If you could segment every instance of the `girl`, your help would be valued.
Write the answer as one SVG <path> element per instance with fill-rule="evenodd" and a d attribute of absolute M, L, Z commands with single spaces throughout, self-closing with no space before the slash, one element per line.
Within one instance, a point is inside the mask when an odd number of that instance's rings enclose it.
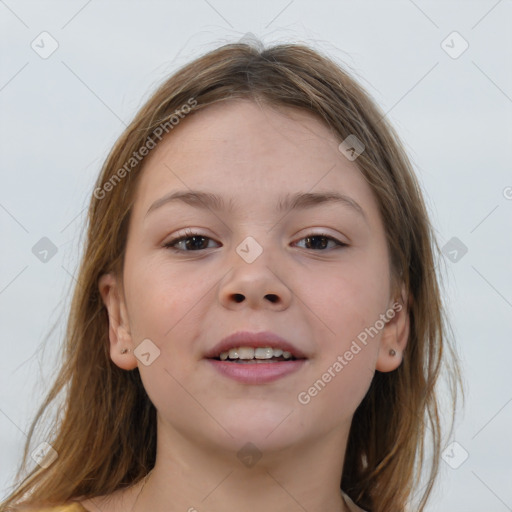
<path fill-rule="evenodd" d="M 2 505 L 0 510 L 119 511 L 358 511 L 379 512 L 424 511 L 438 470 L 441 443 L 436 384 L 448 350 L 454 364 L 449 376 L 454 402 L 459 373 L 447 336 L 434 259 L 436 244 L 418 182 L 394 130 L 364 90 L 333 61 L 306 46 L 286 44 L 260 50 L 242 43 L 222 46 L 180 69 L 155 92 L 115 144 L 97 181 L 90 203 L 87 241 L 70 312 L 62 370 L 33 422 L 17 479 L 25 470 L 30 452 L 36 464 Z M 41 415 L 65 388 L 64 412 L 31 453 L 28 446 Z M 433 456 L 425 463 L 425 436 L 430 430 Z M 420 490 L 419 479 L 426 467 L 428 480 Z"/>

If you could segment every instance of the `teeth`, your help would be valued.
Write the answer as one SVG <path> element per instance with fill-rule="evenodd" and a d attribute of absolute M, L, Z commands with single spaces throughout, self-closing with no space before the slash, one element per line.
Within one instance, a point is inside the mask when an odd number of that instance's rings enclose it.
<path fill-rule="evenodd" d="M 255 349 L 254 353 L 254 357 L 257 359 L 271 359 L 273 356 L 273 349 L 269 347 L 265 347 L 265 348 L 260 347 Z"/>
<path fill-rule="evenodd" d="M 238 348 L 233 348 L 228 351 L 220 353 L 220 360 L 235 359 L 247 360 L 256 359 L 271 359 L 274 357 L 282 357 L 285 359 L 289 359 L 293 356 L 291 353 L 278 348 L 266 347 L 259 347 L 255 349 L 251 347 L 236 347 Z"/>
<path fill-rule="evenodd" d="M 253 359 L 254 357 L 255 352 L 254 348 L 248 347 L 240 347 L 238 350 L 238 358 L 241 359 Z"/>
<path fill-rule="evenodd" d="M 228 354 L 230 359 L 238 359 L 239 357 L 238 349 L 234 348 L 233 348 L 229 350 Z"/>

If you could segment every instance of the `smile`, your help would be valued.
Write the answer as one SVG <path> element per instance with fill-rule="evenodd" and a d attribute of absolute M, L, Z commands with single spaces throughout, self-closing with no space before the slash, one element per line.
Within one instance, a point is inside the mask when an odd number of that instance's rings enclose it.
<path fill-rule="evenodd" d="M 218 359 L 222 361 L 226 360 L 229 361 L 233 361 L 239 363 L 254 362 L 293 360 L 297 359 L 288 351 L 284 351 L 280 348 L 264 347 L 252 348 L 254 347 L 236 347 L 227 351 L 221 352 Z"/>

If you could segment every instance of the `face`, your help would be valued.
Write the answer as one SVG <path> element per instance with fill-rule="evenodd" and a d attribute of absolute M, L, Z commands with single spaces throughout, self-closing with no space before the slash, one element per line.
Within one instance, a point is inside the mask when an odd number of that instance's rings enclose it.
<path fill-rule="evenodd" d="M 245 99 L 216 104 L 186 118 L 147 158 L 136 193 L 130 222 L 122 280 L 110 274 L 101 277 L 100 290 L 109 312 L 111 356 L 116 365 L 129 371 L 138 366 L 146 391 L 158 411 L 159 425 L 206 448 L 236 451 L 249 440 L 261 450 L 289 448 L 347 431 L 355 410 L 367 392 L 375 371 L 392 371 L 400 364 L 400 356 L 389 357 L 390 348 L 400 353 L 406 342 L 409 324 L 404 309 L 398 310 L 390 285 L 389 256 L 377 202 L 355 162 L 349 161 L 338 149 L 339 142 L 321 122 L 308 113 L 291 109 L 276 110 Z M 283 338 L 307 358 L 288 366 L 294 370 L 270 381 L 248 382 L 219 372 L 219 363 L 204 357 L 223 338 L 238 331 L 271 332 Z M 219 197 L 217 204 L 207 204 L 202 200 L 162 200 L 170 194 L 194 190 Z M 286 199 L 311 193 L 294 205 Z M 344 200 L 325 199 L 328 194 L 344 196 Z M 227 365 L 248 368 L 248 364 L 232 362 Z M 131 353 L 120 355 L 121 348 L 131 348 Z"/>

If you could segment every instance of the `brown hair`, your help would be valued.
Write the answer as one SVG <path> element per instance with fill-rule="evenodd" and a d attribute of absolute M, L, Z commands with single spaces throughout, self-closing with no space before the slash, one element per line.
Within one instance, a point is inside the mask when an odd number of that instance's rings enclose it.
<path fill-rule="evenodd" d="M 456 355 L 446 335 L 448 327 L 442 303 L 434 254 L 439 252 L 418 182 L 406 153 L 385 116 L 359 84 L 334 61 L 302 44 L 284 44 L 260 50 L 242 43 L 221 46 L 180 69 L 156 90 L 115 144 L 103 166 L 89 207 L 87 238 L 69 314 L 61 369 L 31 426 L 16 480 L 24 473 L 35 428 L 43 414 L 64 390 L 67 395 L 46 439 L 59 456 L 47 469 L 36 465 L 0 507 L 1 511 L 12 505 L 57 505 L 72 500 L 97 497 L 136 483 L 154 467 L 156 452 L 156 412 L 145 391 L 137 368 L 128 372 L 117 367 L 109 357 L 108 316 L 99 294 L 98 281 L 102 273 L 122 271 L 128 222 L 141 163 L 125 166 L 148 140 L 156 142 L 155 133 L 164 122 L 171 137 L 170 115 L 182 117 L 183 105 L 193 105 L 191 115 L 210 104 L 235 98 L 260 100 L 273 107 L 289 106 L 318 115 L 341 141 L 353 133 L 366 146 L 356 163 L 375 194 L 386 231 L 394 282 L 402 279 L 409 295 L 410 337 L 399 368 L 389 373 L 376 372 L 369 390 L 354 414 L 340 486 L 363 509 L 373 512 L 402 512 L 417 492 L 420 499 L 413 510 L 421 512 L 430 496 L 440 461 L 441 430 L 436 383 L 445 363 L 454 412 L 460 375 Z M 426 485 L 419 492 L 420 474 L 427 467 L 425 453 L 427 429 L 431 433 L 432 453 Z"/>

